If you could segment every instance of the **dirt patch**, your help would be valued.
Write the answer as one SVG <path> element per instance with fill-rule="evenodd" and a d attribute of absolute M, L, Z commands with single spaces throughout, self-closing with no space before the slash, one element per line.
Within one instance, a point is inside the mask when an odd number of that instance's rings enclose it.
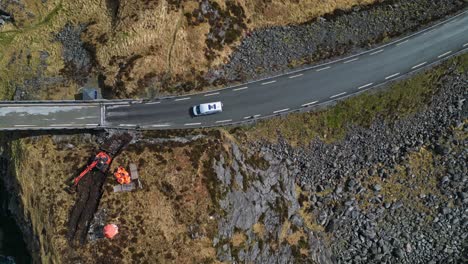
<path fill-rule="evenodd" d="M 98 207 L 103 192 L 102 187 L 107 177 L 107 171 L 100 171 L 94 169 L 84 176 L 77 185 L 77 199 L 70 213 L 68 224 L 67 238 L 72 244 L 76 244 L 77 241 L 82 245 L 86 243 L 86 239 L 88 234 L 90 224 Z M 131 141 L 132 137 L 128 134 L 115 134 L 105 140 L 101 147 L 111 158 L 115 158 L 122 149 Z M 88 164 L 94 161 L 94 155 L 89 160 Z"/>

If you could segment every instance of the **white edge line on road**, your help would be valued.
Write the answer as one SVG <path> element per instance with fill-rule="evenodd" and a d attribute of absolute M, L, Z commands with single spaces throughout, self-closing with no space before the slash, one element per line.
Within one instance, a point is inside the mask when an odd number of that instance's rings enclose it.
<path fill-rule="evenodd" d="M 187 97 L 183 98 L 179 98 L 174 100 L 174 101 L 178 101 L 189 100 L 190 98 L 191 97 Z"/>
<path fill-rule="evenodd" d="M 423 62 L 421 63 L 416 65 L 411 68 L 412 69 L 418 68 L 426 64 L 427 64 L 427 62 Z"/>
<path fill-rule="evenodd" d="M 157 102 L 149 102 L 144 104 L 150 105 L 157 104 L 158 104 L 162 103 L 159 101 Z"/>
<path fill-rule="evenodd" d="M 214 122 L 216 123 L 220 123 L 231 122 L 232 120 L 233 119 L 229 119 L 225 120 L 221 120 Z"/>
<path fill-rule="evenodd" d="M 373 83 L 369 83 L 364 85 L 363 85 L 357 88 L 359 90 L 370 86 L 374 84 Z"/>
<path fill-rule="evenodd" d="M 76 120 L 80 120 L 89 119 L 98 118 L 98 116 L 86 116 L 88 117 L 83 117 L 75 118 Z"/>
<path fill-rule="evenodd" d="M 399 46 L 403 44 L 408 42 L 409 40 L 410 39 L 406 39 L 405 41 L 400 42 L 395 45 L 398 46 Z"/>
<path fill-rule="evenodd" d="M 306 107 L 314 104 L 318 102 L 319 101 L 314 101 L 312 102 L 311 102 L 304 104 L 300 105 L 303 107 Z"/>
<path fill-rule="evenodd" d="M 302 74 L 299 74 L 295 75 L 288 77 L 290 79 L 296 78 L 304 75 Z"/>
<path fill-rule="evenodd" d="M 461 47 L 467 47 L 468 45 L 468 43 L 466 43 Z"/>
<path fill-rule="evenodd" d="M 360 58 L 356 58 L 343 62 L 345 64 L 355 61 L 356 61 Z"/>
<path fill-rule="evenodd" d="M 370 53 L 369 55 L 374 55 L 380 53 L 384 51 L 384 49 L 380 49 L 380 50 Z"/>
<path fill-rule="evenodd" d="M 249 119 L 256 118 L 262 115 L 258 114 L 257 114 L 255 115 L 247 116 L 242 119 Z"/>
<path fill-rule="evenodd" d="M 119 126 L 125 126 L 129 127 L 136 126 L 135 124 L 119 124 Z"/>
<path fill-rule="evenodd" d="M 274 114 L 284 112 L 289 110 L 289 108 L 285 108 L 285 109 L 278 110 L 273 112 Z"/>
<path fill-rule="evenodd" d="M 151 125 L 151 127 L 168 127 L 172 125 L 167 124 L 154 124 L 156 125 Z"/>
<path fill-rule="evenodd" d="M 397 76 L 401 74 L 400 73 L 396 73 L 391 75 L 386 77 L 385 80 L 387 80 Z"/>
<path fill-rule="evenodd" d="M 87 126 L 98 126 L 98 124 L 84 124 Z"/>
<path fill-rule="evenodd" d="M 266 85 L 278 82 L 276 80 L 272 80 L 272 81 L 261 83 L 261 85 Z"/>
<path fill-rule="evenodd" d="M 452 54 L 452 51 L 448 51 L 448 52 L 442 54 L 437 57 L 440 58 L 441 58 L 446 56 L 450 54 L 451 52 Z"/>
<path fill-rule="evenodd" d="M 243 90 L 249 88 L 247 87 L 242 87 L 240 88 L 236 88 L 231 91 L 238 91 Z"/>
<path fill-rule="evenodd" d="M 183 125 L 188 126 L 192 126 L 197 125 L 201 125 L 201 123 L 187 123 Z"/>
<path fill-rule="evenodd" d="M 347 93 L 348 92 L 343 92 L 338 94 L 337 94 L 330 97 L 332 99 L 338 97 Z"/>
<path fill-rule="evenodd" d="M 52 124 L 49 126 L 53 126 L 56 127 L 54 126 L 58 127 L 71 126 L 75 124 Z"/>
<path fill-rule="evenodd" d="M 37 125 L 13 125 L 16 127 L 32 127 Z"/>
<path fill-rule="evenodd" d="M 206 96 L 204 97 L 216 95 L 220 94 L 220 92 L 217 92 L 213 93 L 203 95 Z"/>
<path fill-rule="evenodd" d="M 318 72 L 332 68 L 330 67 L 332 66 L 329 66 L 315 70 Z"/>

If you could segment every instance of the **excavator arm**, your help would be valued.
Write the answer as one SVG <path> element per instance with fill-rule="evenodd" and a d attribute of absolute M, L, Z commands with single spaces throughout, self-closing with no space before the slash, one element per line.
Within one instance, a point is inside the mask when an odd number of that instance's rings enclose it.
<path fill-rule="evenodd" d="M 98 161 L 99 160 L 96 160 L 94 161 L 88 166 L 87 167 L 84 171 L 80 173 L 80 175 L 73 180 L 74 186 L 76 186 L 78 184 L 82 177 L 83 177 L 97 165 Z"/>
<path fill-rule="evenodd" d="M 81 179 L 88 173 L 95 168 L 96 168 L 103 173 L 106 173 L 107 169 L 108 169 L 112 159 L 106 152 L 102 151 L 95 156 L 95 157 L 92 163 L 87 166 L 85 170 L 80 173 L 80 175 L 73 179 L 73 180 L 70 187 L 76 187 Z"/>

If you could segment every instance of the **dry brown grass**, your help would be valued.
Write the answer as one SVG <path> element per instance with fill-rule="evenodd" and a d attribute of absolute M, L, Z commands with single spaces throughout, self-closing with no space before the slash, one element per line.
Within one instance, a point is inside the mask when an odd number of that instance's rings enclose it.
<path fill-rule="evenodd" d="M 255 223 L 253 227 L 253 231 L 259 238 L 264 239 L 265 235 L 265 231 L 266 232 L 264 224 L 260 223 Z"/>
<path fill-rule="evenodd" d="M 65 183 L 67 178 L 78 173 L 80 167 L 86 164 L 87 159 L 98 147 L 92 143 L 81 144 L 77 136 L 71 143 L 78 147 L 74 149 L 59 149 L 50 136 L 29 140 L 19 140 L 15 148 L 18 155 L 16 169 L 22 192 L 22 201 L 25 205 L 25 215 L 30 215 L 32 224 L 42 246 L 41 255 L 43 263 L 65 263 L 76 257 L 85 263 L 152 263 L 156 259 L 161 263 L 200 263 L 215 260 L 216 252 L 213 246 L 212 238 L 216 232 L 217 224 L 215 219 L 210 217 L 214 209 L 211 198 L 207 190 L 205 176 L 202 171 L 193 166 L 193 155 L 198 155 L 192 147 L 176 145 L 162 148 L 153 146 L 131 146 L 113 161 L 112 170 L 119 165 L 127 166 L 131 162 L 139 164 L 139 173 L 145 189 L 127 193 L 112 193 L 112 187 L 116 182 L 110 174 L 105 184 L 103 197 L 99 208 L 108 210 L 107 222 L 119 224 L 119 235 L 112 241 L 103 239 L 88 244 L 81 248 L 73 248 L 68 245 L 65 235 L 68 213 L 76 198 L 64 191 Z M 190 234 L 196 234 L 195 238 L 191 239 Z"/>
<path fill-rule="evenodd" d="M 76 174 L 78 168 L 85 164 L 89 153 L 92 153 L 93 144 L 83 144 L 73 150 L 59 149 L 52 141 L 51 136 L 39 138 L 19 140 L 13 143 L 16 163 L 16 176 L 21 189 L 20 197 L 25 209 L 23 214 L 30 219 L 34 232 L 37 236 L 41 246 L 40 253 L 41 263 L 60 263 L 61 255 L 61 250 L 66 249 L 68 246 L 65 238 L 68 213 L 74 201 L 74 197 L 69 195 L 64 191 L 66 180 L 71 176 Z M 79 143 L 77 139 L 71 141 L 75 144 Z"/>
<path fill-rule="evenodd" d="M 434 195 L 439 197 L 445 199 L 438 189 L 437 185 L 444 174 L 444 169 L 434 166 L 434 154 L 423 147 L 419 152 L 410 153 L 408 159 L 408 165 L 411 172 L 407 174 L 405 167 L 400 165 L 396 167 L 397 171 L 387 179 L 383 179 L 377 176 L 365 180 L 365 185 L 369 190 L 364 194 L 357 198 L 361 203 L 361 207 L 366 208 L 372 206 L 366 201 L 374 194 L 372 189 L 375 184 L 379 184 L 383 187 L 380 193 L 383 198 L 383 202 L 390 202 L 400 201 L 421 213 L 429 213 L 435 209 L 424 205 L 423 200 L 419 197 L 422 195 Z"/>
<path fill-rule="evenodd" d="M 320 16 L 332 12 L 337 9 L 347 10 L 356 5 L 362 5 L 371 4 L 377 0 L 329 0 L 325 1 L 313 0 L 292 0 L 288 1 L 278 0 L 267 1 L 249 0 L 238 0 L 243 5 L 248 17 L 251 21 L 249 24 L 251 28 L 258 28 L 268 26 L 292 24 L 293 23 L 303 23 Z"/>
<path fill-rule="evenodd" d="M 246 242 L 247 238 L 245 234 L 241 232 L 237 232 L 232 236 L 231 241 L 231 242 L 234 247 L 238 247 L 243 245 Z"/>

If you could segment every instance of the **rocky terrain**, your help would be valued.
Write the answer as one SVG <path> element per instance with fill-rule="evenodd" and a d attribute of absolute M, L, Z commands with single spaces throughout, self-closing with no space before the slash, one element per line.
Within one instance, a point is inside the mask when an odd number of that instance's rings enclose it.
<path fill-rule="evenodd" d="M 217 180 L 215 196 L 219 203 L 218 235 L 212 240 L 217 249 L 217 256 L 221 261 L 255 263 L 385 263 L 462 263 L 468 259 L 467 238 L 468 217 L 466 213 L 468 200 L 467 156 L 468 108 L 465 102 L 468 96 L 466 89 L 468 82 L 467 74 L 450 68 L 440 80 L 428 105 L 416 114 L 391 122 L 380 120 L 373 123 L 369 128 L 350 127 L 344 139 L 331 143 L 326 143 L 318 139 L 303 147 L 294 148 L 280 135 L 279 143 L 255 142 L 243 146 L 243 152 L 234 140 L 227 140 L 225 151 L 214 156 L 213 169 Z"/>
<path fill-rule="evenodd" d="M 256 30 L 243 39 L 241 43 L 232 54 L 228 63 L 207 73 L 206 77 L 210 83 L 219 83 L 237 81 L 243 81 L 262 78 L 283 72 L 301 65 L 314 63 L 338 56 L 358 52 L 379 43 L 385 42 L 394 37 L 413 31 L 430 22 L 456 11 L 463 10 L 467 5 L 467 1 L 450 0 L 436 1 L 418 0 L 414 1 L 392 0 L 364 7 L 356 7 L 346 12 L 339 10 L 301 25 L 279 26 Z"/>

